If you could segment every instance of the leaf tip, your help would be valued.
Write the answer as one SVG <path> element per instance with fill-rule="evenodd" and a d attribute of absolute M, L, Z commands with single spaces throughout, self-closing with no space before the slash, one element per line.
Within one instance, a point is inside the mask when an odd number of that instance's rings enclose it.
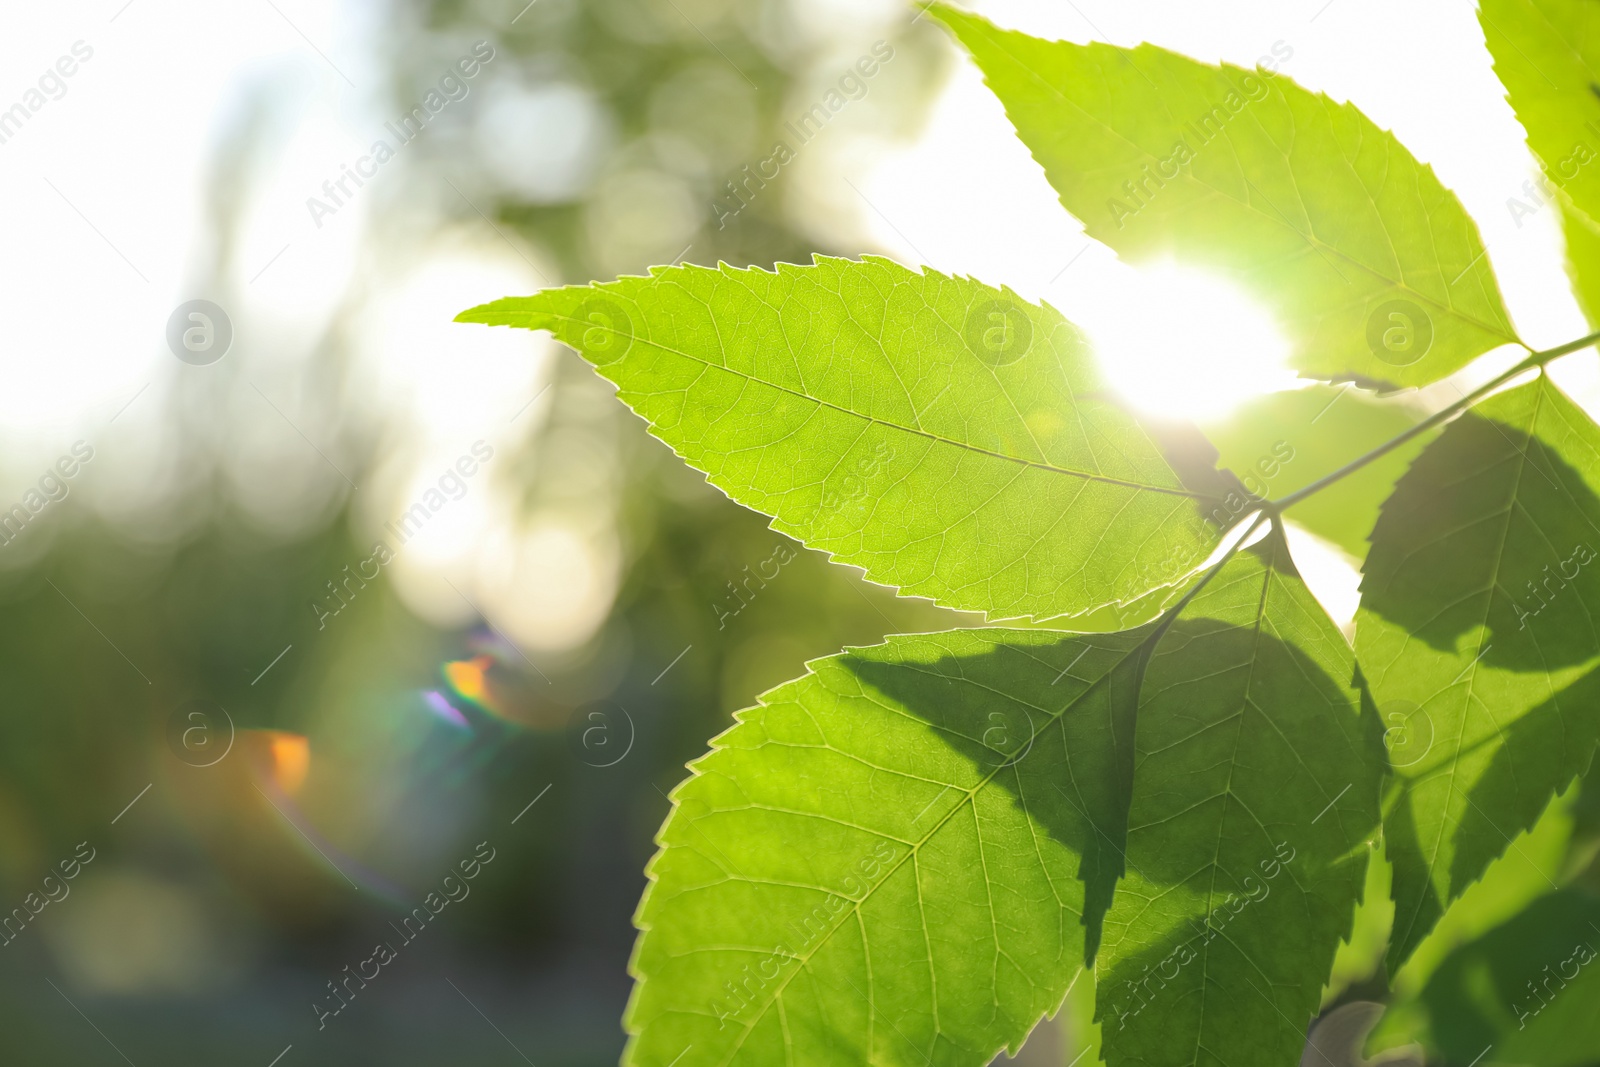
<path fill-rule="evenodd" d="M 502 301 L 494 301 L 469 308 L 457 314 L 452 321 L 457 323 L 494 324 L 493 313 L 492 309 Z"/>

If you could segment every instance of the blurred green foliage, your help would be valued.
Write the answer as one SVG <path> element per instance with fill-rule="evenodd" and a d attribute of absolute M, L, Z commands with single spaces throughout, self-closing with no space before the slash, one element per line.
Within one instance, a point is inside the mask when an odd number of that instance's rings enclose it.
<path fill-rule="evenodd" d="M 500 1063 L 507 1050 L 446 976 L 540 1064 L 616 1062 L 634 909 L 668 790 L 735 710 L 815 657 L 892 632 L 945 628 L 947 615 L 868 585 L 806 551 L 723 629 L 715 608 L 744 566 L 768 557 L 781 539 L 682 467 L 634 421 L 593 402 L 594 376 L 563 353 L 546 422 L 512 456 L 526 509 L 535 509 L 598 434 L 618 456 L 624 573 L 610 618 L 584 649 L 534 668 L 483 627 L 442 631 L 412 616 L 382 576 L 322 631 L 309 602 L 372 546 L 355 538 L 354 499 L 290 538 L 263 533 L 212 480 L 184 502 L 203 517 L 173 543 L 97 522 L 67 523 L 41 559 L 0 574 L 0 669 L 7 681 L 0 721 L 0 890 L 9 908 L 86 838 L 100 851 L 65 905 L 47 911 L 0 958 L 0 1061 L 77 1064 L 111 1052 L 44 978 L 49 977 L 135 1062 L 195 1063 L 271 1057 L 292 1041 L 296 1063 Z M 402 2 L 383 42 L 394 109 L 408 107 L 473 40 L 490 39 L 499 53 L 469 101 L 427 129 L 369 238 L 378 256 L 417 238 L 413 225 L 483 227 L 573 283 L 674 259 L 766 264 L 804 258 L 820 244 L 792 221 L 788 171 L 720 230 L 711 204 L 743 165 L 766 157 L 783 124 L 872 41 L 838 41 L 798 4 L 633 0 L 511 2 Z M 323 1033 L 306 1006 L 451 864 L 486 838 L 500 851 L 467 902 Z M 871 35 L 892 37 L 898 58 L 851 114 L 854 130 L 891 138 L 913 132 L 948 54 L 933 32 L 899 11 Z M 443 687 L 440 667 L 488 648 L 508 713 L 494 716 L 457 698 L 471 733 L 440 724 L 420 695 Z M 170 714 L 197 696 L 226 707 L 240 733 L 233 752 L 213 768 L 186 767 L 167 746 Z M 220 143 L 212 200 L 219 276 L 238 249 L 239 184 L 254 164 L 252 114 Z M 630 713 L 633 748 L 614 767 L 589 766 L 574 743 L 574 715 L 603 699 Z M 273 729 L 309 738 L 310 774 L 291 821 L 262 788 L 274 775 Z M 562 152 L 560 101 L 587 101 L 591 146 L 563 189 L 533 173 Z M 336 412 L 350 336 L 336 326 L 324 338 L 319 376 Z M 217 406 L 219 395 L 181 397 L 175 421 L 189 448 L 209 447 L 192 411 Z M 377 427 L 346 424 L 367 462 L 349 471 L 358 485 L 381 456 Z"/>

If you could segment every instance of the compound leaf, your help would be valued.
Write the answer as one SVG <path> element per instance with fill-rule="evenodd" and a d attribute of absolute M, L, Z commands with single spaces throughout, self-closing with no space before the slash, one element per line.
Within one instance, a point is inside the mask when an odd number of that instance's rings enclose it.
<path fill-rule="evenodd" d="M 1234 557 L 1183 611 L 1151 652 L 1140 692 L 1135 739 L 1134 787 L 1126 840 L 1126 872 L 1105 920 L 1104 945 L 1098 960 L 1098 1015 L 1108 1065 L 1211 1064 L 1233 1066 L 1297 1063 L 1339 942 L 1349 935 L 1377 828 L 1382 755 L 1374 708 L 1361 697 L 1350 647 L 1295 573 L 1279 530 Z"/>
<path fill-rule="evenodd" d="M 1055 1010 L 1084 965 L 1086 924 L 1096 928 L 1120 865 L 1135 683 L 1149 630 L 1107 635 L 985 629 L 906 637 L 812 662 L 809 674 L 766 694 L 691 767 L 695 774 L 676 789 L 640 910 L 626 1062 L 644 1067 L 744 1064 L 985 1064 L 1002 1047 L 1017 1048 L 1044 1012 Z"/>
<path fill-rule="evenodd" d="M 1179 584 L 1215 547 L 1221 526 L 1237 516 L 1224 505 L 1228 485 L 1207 463 L 1167 457 L 1193 455 L 1192 449 L 1168 449 L 1104 390 L 1082 334 L 1055 311 L 967 279 L 911 270 L 877 257 L 858 262 L 819 257 L 812 267 L 780 264 L 776 271 L 689 266 L 658 269 L 650 275 L 505 299 L 463 313 L 458 320 L 550 330 L 592 362 L 659 437 L 733 499 L 774 517 L 773 527 L 864 570 L 875 581 L 954 607 L 1014 618 L 1071 616 L 1142 600 L 1151 618 L 1170 597 L 1148 596 L 1152 589 Z"/>
<path fill-rule="evenodd" d="M 1588 766 L 1600 729 L 1600 644 L 1600 568 L 1592 565 L 1600 539 L 1600 429 L 1542 374 L 1537 380 L 1493 396 L 1451 424 L 1418 458 L 1382 509 L 1363 570 L 1361 609 L 1357 617 L 1357 652 L 1384 717 L 1393 784 L 1385 809 L 1385 844 L 1394 867 L 1395 927 L 1390 950 L 1391 972 L 1399 967 L 1449 904 L 1545 809 L 1552 796 Z"/>
<path fill-rule="evenodd" d="M 1173 257 L 1220 272 L 1270 305 L 1292 346 L 1292 364 L 1308 377 L 1419 385 L 1442 378 L 1484 351 L 1516 340 L 1476 227 L 1455 197 L 1393 137 L 1351 106 L 1306 90 L 1280 74 L 1204 64 L 1145 43 L 1134 49 L 1046 41 L 996 27 L 983 19 L 940 4 L 933 9 L 969 50 L 1066 208 L 1082 221 L 1088 233 L 1134 263 Z"/>

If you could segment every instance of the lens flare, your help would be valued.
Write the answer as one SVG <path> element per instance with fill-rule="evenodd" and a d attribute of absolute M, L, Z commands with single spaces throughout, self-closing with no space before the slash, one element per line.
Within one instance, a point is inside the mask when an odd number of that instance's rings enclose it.
<path fill-rule="evenodd" d="M 271 763 L 270 773 L 274 782 L 288 795 L 295 795 L 305 782 L 309 772 L 310 755 L 309 740 L 306 736 L 282 731 L 262 731 L 266 735 L 267 747 Z"/>
<path fill-rule="evenodd" d="M 322 832 L 311 815 L 295 797 L 308 778 L 310 759 L 309 739 L 303 735 L 278 730 L 252 729 L 240 732 L 248 757 L 249 776 L 261 806 L 257 809 L 268 825 L 277 827 L 276 836 L 330 876 L 398 905 L 409 899 L 402 887 L 339 847 Z"/>
<path fill-rule="evenodd" d="M 487 673 L 493 662 L 489 656 L 479 655 L 467 660 L 447 662 L 442 668 L 444 676 L 456 694 L 488 710 L 497 711 L 490 696 Z"/>
<path fill-rule="evenodd" d="M 552 702 L 544 692 L 547 681 L 531 678 L 524 667 L 531 667 L 516 649 L 490 630 L 469 640 L 470 658 L 447 661 L 440 668 L 445 684 L 441 689 L 453 707 L 474 709 L 503 722 L 537 730 L 552 730 L 561 727 L 568 709 Z"/>
<path fill-rule="evenodd" d="M 470 731 L 471 725 L 464 715 L 438 690 L 427 690 L 422 693 L 423 700 L 429 708 L 442 720 L 460 729 Z"/>

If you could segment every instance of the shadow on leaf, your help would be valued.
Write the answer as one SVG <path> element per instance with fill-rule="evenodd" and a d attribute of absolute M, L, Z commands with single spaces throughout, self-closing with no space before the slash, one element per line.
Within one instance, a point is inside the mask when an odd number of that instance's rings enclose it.
<path fill-rule="evenodd" d="M 1416 461 L 1384 505 L 1374 531 L 1361 585 L 1362 605 L 1439 651 L 1452 653 L 1480 627 L 1484 627 L 1482 663 L 1496 668 L 1540 673 L 1588 661 L 1600 647 L 1600 634 L 1588 607 L 1600 602 L 1600 567 L 1588 565 L 1600 550 L 1600 503 L 1583 476 L 1537 436 L 1469 411 L 1458 418 Z"/>

